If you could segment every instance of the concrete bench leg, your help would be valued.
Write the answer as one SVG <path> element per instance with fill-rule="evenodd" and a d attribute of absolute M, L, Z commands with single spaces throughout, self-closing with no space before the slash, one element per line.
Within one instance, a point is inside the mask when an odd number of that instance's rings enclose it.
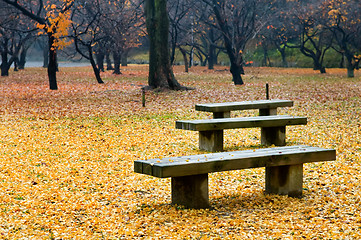
<path fill-rule="evenodd" d="M 213 118 L 230 118 L 230 113 L 229 111 L 227 112 L 214 112 L 213 114 Z"/>
<path fill-rule="evenodd" d="M 273 167 L 266 167 L 266 187 L 265 192 L 271 194 L 287 195 L 291 197 L 302 197 L 303 181 L 303 164 L 298 165 L 293 165 Z"/>
<path fill-rule="evenodd" d="M 282 127 L 267 127 L 261 128 L 261 144 L 264 145 L 268 146 L 273 144 L 277 146 L 282 146 L 286 145 L 285 137 L 286 131 L 286 127 L 284 126 Z"/>
<path fill-rule="evenodd" d="M 199 131 L 199 146 L 200 150 L 202 150 L 214 152 L 223 151 L 223 130 L 218 130 L 214 131 Z"/>
<path fill-rule="evenodd" d="M 208 174 L 202 174 L 198 175 L 195 175 L 179 177 L 171 177 L 172 199 L 172 204 L 182 205 L 188 208 L 197 208 L 195 209 L 204 208 L 209 208 L 208 185 Z"/>

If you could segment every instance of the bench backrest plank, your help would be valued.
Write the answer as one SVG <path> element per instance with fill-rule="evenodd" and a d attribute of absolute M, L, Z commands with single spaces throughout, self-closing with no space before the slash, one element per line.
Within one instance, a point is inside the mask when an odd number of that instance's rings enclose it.
<path fill-rule="evenodd" d="M 262 127 L 278 127 L 290 125 L 303 125 L 307 124 L 307 118 L 303 117 L 283 115 L 274 115 L 270 116 L 247 117 L 235 118 L 220 118 L 216 119 L 196 120 L 182 120 L 176 121 L 176 128 L 179 129 L 198 131 L 220 130 L 225 129 L 245 128 Z"/>
<path fill-rule="evenodd" d="M 306 146 L 287 146 L 285 147 L 281 147 L 241 151 L 214 153 L 188 156 L 164 158 L 162 159 L 140 160 L 134 161 L 134 172 L 141 173 L 161 178 L 170 177 L 174 177 L 203 174 L 215 172 L 253 168 L 292 165 L 322 161 L 331 161 L 336 159 L 336 151 L 333 149 L 328 149 Z"/>
<path fill-rule="evenodd" d="M 280 107 L 292 107 L 293 105 L 293 101 L 289 100 L 281 100 L 276 99 L 272 100 L 262 100 L 252 101 L 234 102 L 216 103 L 200 104 L 196 104 L 194 108 L 198 111 L 215 112 L 223 112 L 240 110 L 259 109 L 270 109 Z"/>

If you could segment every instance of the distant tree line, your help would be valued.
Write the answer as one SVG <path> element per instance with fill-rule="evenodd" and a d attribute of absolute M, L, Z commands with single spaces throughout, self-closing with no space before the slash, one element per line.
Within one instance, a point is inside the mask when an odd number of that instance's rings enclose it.
<path fill-rule="evenodd" d="M 245 64 L 245 52 L 252 46 L 262 50 L 263 56 L 262 64 L 266 66 L 270 64 L 268 52 L 276 49 L 281 59 L 283 68 L 288 66 L 287 50 L 296 49 L 311 61 L 315 70 L 325 73 L 325 55 L 329 50 L 339 55 L 340 63 L 346 62 L 347 77 L 354 77 L 354 70 L 359 68 L 361 56 L 361 2 L 356 0 L 206 0 L 168 0 L 167 11 L 162 11 L 162 15 L 168 15 L 169 22 L 167 35 L 169 48 L 165 51 L 169 52 L 170 64 L 174 64 L 177 52 L 181 52 L 186 72 L 194 63 L 194 58 L 199 59 L 200 63 L 212 70 L 217 63 L 220 52 L 226 54 L 229 60 L 232 77 L 235 84 L 243 84 L 242 76 Z M 24 68 L 27 51 L 32 44 L 43 46 L 45 56 L 44 67 L 48 68 L 50 89 L 57 89 L 56 75 L 57 67 L 57 51 L 62 50 L 69 56 L 79 55 L 88 60 L 92 66 L 97 82 L 102 84 L 101 71 L 111 70 L 116 74 L 120 74 L 120 65 L 126 65 L 129 51 L 139 46 L 147 36 L 147 31 L 151 35 L 152 27 L 157 27 L 158 10 L 146 9 L 146 6 L 158 7 L 167 4 L 166 0 L 95 0 L 91 1 L 81 0 L 51 0 L 47 1 L 39 0 L 0 0 L 0 36 L 1 76 L 7 76 L 12 65 L 15 70 Z M 156 53 L 162 52 L 161 47 Z M 156 42 L 163 42 L 159 38 Z M 180 85 L 174 84 L 176 89 Z M 172 71 L 168 75 L 172 77 Z"/>

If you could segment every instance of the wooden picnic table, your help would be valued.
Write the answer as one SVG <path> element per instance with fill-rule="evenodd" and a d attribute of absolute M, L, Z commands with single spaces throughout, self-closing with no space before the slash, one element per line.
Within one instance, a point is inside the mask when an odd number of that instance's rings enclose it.
<path fill-rule="evenodd" d="M 242 110 L 259 109 L 259 115 L 262 116 L 273 115 L 277 115 L 277 107 L 293 107 L 293 101 L 289 100 L 271 99 L 273 100 L 258 100 L 252 101 L 232 102 L 216 103 L 196 104 L 194 108 L 198 111 L 213 112 L 213 118 L 230 118 L 230 112 L 233 111 Z"/>

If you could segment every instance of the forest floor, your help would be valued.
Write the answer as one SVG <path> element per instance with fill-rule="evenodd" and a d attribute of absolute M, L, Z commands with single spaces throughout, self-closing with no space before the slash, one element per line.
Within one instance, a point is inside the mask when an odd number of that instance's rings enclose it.
<path fill-rule="evenodd" d="M 142 107 L 141 96 L 141 87 L 147 84 L 147 67 L 133 65 L 122 68 L 123 74 L 116 76 L 110 72 L 102 73 L 105 84 L 97 84 L 89 67 L 65 68 L 58 73 L 59 91 L 49 91 L 45 68 L 29 68 L 0 79 L 0 238 L 5 239 L 247 239 L 361 239 L 361 76 L 359 71 L 354 79 L 346 78 L 346 69 L 328 69 L 328 73 L 322 75 L 310 69 L 246 68 L 245 85 L 234 87 L 227 69 L 220 67 L 214 72 L 202 67 L 191 68 L 190 73 L 182 73 L 182 67 L 175 67 L 175 74 L 180 83 L 197 89 L 189 91 L 146 92 L 146 107 Z M 265 99 L 265 83 L 270 83 L 270 99 L 289 99 L 294 101 L 294 107 L 281 109 L 278 113 L 308 117 L 308 124 L 304 126 L 291 126 L 287 128 L 286 139 L 288 145 L 302 144 L 337 149 L 337 161 L 304 164 L 304 187 L 302 199 L 264 194 L 264 168 L 214 173 L 210 174 L 209 185 L 211 209 L 195 210 L 171 205 L 170 179 L 160 179 L 133 172 L 133 160 L 204 153 L 198 150 L 198 136 L 196 132 L 175 129 L 175 121 L 179 119 L 194 119 L 211 118 L 211 114 L 194 111 L 194 104 L 201 103 Z M 225 131 L 225 150 L 233 151 L 260 147 L 260 129 L 238 129 Z M 233 112 L 231 116 L 254 116 L 256 111 Z"/>

